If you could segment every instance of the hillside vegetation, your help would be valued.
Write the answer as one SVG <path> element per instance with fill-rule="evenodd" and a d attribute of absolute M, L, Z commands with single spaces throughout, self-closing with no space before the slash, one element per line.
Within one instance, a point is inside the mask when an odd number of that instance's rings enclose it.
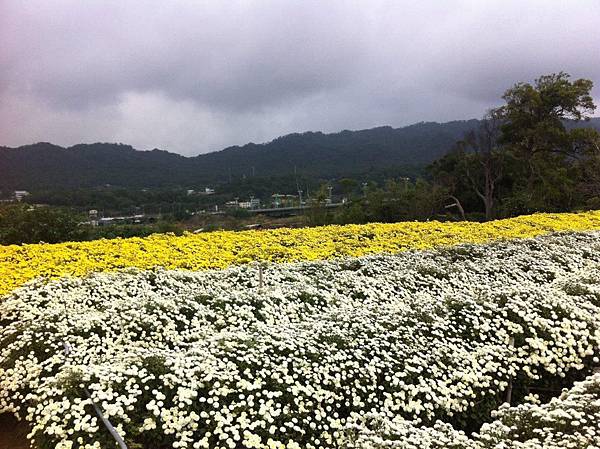
<path fill-rule="evenodd" d="M 305 178 L 323 178 L 348 177 L 378 173 L 392 175 L 416 176 L 421 174 L 423 167 L 446 154 L 465 134 L 478 128 L 480 120 L 472 120 L 441 123 L 420 123 L 402 128 L 382 127 L 364 130 L 333 133 L 309 132 L 286 135 L 264 144 L 251 143 L 193 157 L 187 157 L 161 150 L 139 151 L 128 145 L 109 143 L 81 144 L 66 148 L 48 143 L 38 143 L 15 148 L 0 147 L 0 189 L 47 189 L 92 188 L 108 184 L 128 188 L 154 188 L 180 186 L 194 186 L 203 187 L 207 184 L 260 180 L 296 175 Z M 578 123 L 577 126 L 600 128 L 600 118 L 594 118 L 590 122 Z"/>
<path fill-rule="evenodd" d="M 82 144 L 66 148 L 48 143 L 39 143 L 16 148 L 0 148 L 0 189 L 24 189 L 94 187 L 110 184 L 118 186 L 140 188 L 174 186 L 203 186 L 208 183 L 226 182 L 240 179 L 244 176 L 260 178 L 288 175 L 296 173 L 303 176 L 328 178 L 397 168 L 409 172 L 416 166 L 424 166 L 446 153 L 464 133 L 475 128 L 478 120 L 443 123 L 421 123 L 401 128 L 383 127 L 357 131 L 346 131 L 330 134 L 311 132 L 286 135 L 264 144 L 251 143 L 193 157 L 186 157 L 165 151 L 137 151 L 128 145 L 106 143 Z"/>

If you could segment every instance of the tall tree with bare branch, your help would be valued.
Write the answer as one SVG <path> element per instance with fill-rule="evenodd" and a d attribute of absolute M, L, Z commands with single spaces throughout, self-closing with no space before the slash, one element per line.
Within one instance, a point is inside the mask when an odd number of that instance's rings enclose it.
<path fill-rule="evenodd" d="M 496 200 L 497 185 L 503 174 L 503 165 L 504 153 L 498 143 L 502 121 L 501 110 L 493 109 L 486 114 L 477 129 L 468 133 L 459 144 L 464 152 L 463 162 L 466 175 L 477 196 L 483 201 L 486 219 L 491 220 L 494 216 L 494 208 Z"/>

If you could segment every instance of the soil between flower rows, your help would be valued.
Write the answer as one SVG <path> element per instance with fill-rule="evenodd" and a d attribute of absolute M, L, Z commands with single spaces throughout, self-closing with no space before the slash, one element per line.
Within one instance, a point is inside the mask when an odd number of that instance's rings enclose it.
<path fill-rule="evenodd" d="M 28 430 L 27 425 L 23 422 L 18 422 L 14 416 L 7 414 L 2 414 L 0 417 L 0 449 L 29 449 L 30 447 L 27 438 Z"/>

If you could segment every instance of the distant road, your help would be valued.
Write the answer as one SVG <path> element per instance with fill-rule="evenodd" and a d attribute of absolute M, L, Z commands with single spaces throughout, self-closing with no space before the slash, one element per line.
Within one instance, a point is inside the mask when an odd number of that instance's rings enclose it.
<path fill-rule="evenodd" d="M 285 214 L 292 214 L 297 213 L 308 209 L 312 206 L 308 206 L 303 206 L 285 207 L 273 208 L 247 209 L 247 211 L 254 214 L 274 215 Z M 330 203 L 325 205 L 326 208 L 336 208 L 342 206 L 347 203 Z"/>

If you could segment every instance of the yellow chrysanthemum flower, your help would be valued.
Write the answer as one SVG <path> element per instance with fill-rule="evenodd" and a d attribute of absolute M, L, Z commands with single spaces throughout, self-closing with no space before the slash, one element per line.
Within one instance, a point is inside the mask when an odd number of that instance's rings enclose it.
<path fill-rule="evenodd" d="M 67 243 L 0 246 L 0 294 L 4 294 L 39 276 L 54 278 L 65 276 L 83 276 L 92 272 L 112 271 L 130 267 L 145 269 L 158 267 L 195 270 L 224 268 L 231 265 L 259 261 L 286 262 L 327 259 L 346 256 L 360 256 L 376 253 L 394 253 L 411 249 L 425 249 L 462 243 L 481 243 L 494 240 L 531 237 L 550 232 L 596 230 L 600 229 L 600 210 L 582 213 L 538 214 L 483 223 L 469 222 L 405 222 L 389 224 L 376 223 L 363 225 L 329 226 L 312 228 L 233 232 L 227 231 L 179 236 L 167 234 L 158 234 L 143 238 L 117 239 Z"/>

